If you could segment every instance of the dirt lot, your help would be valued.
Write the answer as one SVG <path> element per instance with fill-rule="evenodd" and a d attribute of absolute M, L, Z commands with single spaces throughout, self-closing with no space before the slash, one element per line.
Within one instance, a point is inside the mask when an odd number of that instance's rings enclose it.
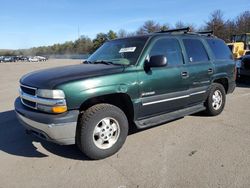
<path fill-rule="evenodd" d="M 0 187 L 4 188 L 11 187 L 103 187 L 111 188 L 150 187 L 178 187 L 182 188 L 221 187 L 227 188 L 234 187 L 250 187 L 250 85 L 240 85 L 235 92 L 227 97 L 227 103 L 224 112 L 216 117 L 205 117 L 197 115 L 189 116 L 167 124 L 131 134 L 118 154 L 101 161 L 90 161 L 78 151 L 75 146 L 60 146 L 40 140 L 25 134 L 24 130 L 17 120 L 13 108 L 13 103 L 18 94 L 18 80 L 24 74 L 34 70 L 57 66 L 80 63 L 80 61 L 58 60 L 50 60 L 44 63 L 12 63 L 0 64 Z"/>

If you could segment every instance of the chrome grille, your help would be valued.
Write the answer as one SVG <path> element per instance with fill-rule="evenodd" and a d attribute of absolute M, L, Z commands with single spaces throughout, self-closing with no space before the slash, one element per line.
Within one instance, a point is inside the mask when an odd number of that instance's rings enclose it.
<path fill-rule="evenodd" d="M 24 93 L 26 95 L 34 96 L 35 98 L 37 90 L 36 88 L 35 88 L 23 85 L 20 85 L 20 95 L 23 106 L 24 105 L 33 109 L 36 109 L 37 107 L 37 103 L 33 101 L 28 100 L 24 98 L 23 97 Z"/>
<path fill-rule="evenodd" d="M 30 95 L 36 95 L 36 93 L 37 89 L 35 88 L 23 85 L 20 85 L 20 87 L 22 91 L 23 92 Z"/>
<path fill-rule="evenodd" d="M 66 100 L 64 99 L 52 99 L 39 97 L 37 94 L 37 90 L 39 89 L 30 87 L 29 86 L 21 85 L 20 88 L 19 93 L 20 91 L 20 96 L 22 104 L 30 108 L 38 110 L 43 111 L 44 107 L 51 107 L 61 105 L 66 105 Z"/>
<path fill-rule="evenodd" d="M 31 101 L 25 100 L 27 99 L 22 99 L 22 103 L 27 106 L 32 108 L 36 108 L 36 103 Z"/>

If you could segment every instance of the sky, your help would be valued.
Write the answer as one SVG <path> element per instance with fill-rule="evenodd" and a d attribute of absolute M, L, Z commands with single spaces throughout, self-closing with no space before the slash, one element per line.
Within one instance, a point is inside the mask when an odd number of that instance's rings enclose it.
<path fill-rule="evenodd" d="M 78 39 L 78 34 L 88 36 L 92 39 L 100 32 L 106 32 L 110 30 L 119 31 L 119 29 L 124 29 L 130 32 L 137 30 L 146 20 L 153 20 L 162 24 L 167 23 L 173 26 L 176 22 L 181 21 L 185 23 L 191 23 L 198 27 L 202 25 L 209 19 L 209 15 L 216 9 L 222 10 L 225 19 L 229 19 L 234 18 L 242 12 L 250 9 L 250 0 L 219 0 L 215 1 L 211 0 L 206 1 L 196 0 L 107 0 L 105 1 L 97 0 L 11 0 L 0 0 L 0 49 L 21 49 L 46 45 L 51 45 L 57 43 L 62 43 L 66 41 L 72 41 Z"/>

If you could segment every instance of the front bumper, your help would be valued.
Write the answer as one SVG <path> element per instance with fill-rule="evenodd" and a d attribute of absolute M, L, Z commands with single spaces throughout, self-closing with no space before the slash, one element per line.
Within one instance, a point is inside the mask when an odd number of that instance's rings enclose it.
<path fill-rule="evenodd" d="M 31 109 L 27 107 L 22 104 L 20 98 L 17 98 L 15 102 L 15 109 L 17 116 L 17 117 L 20 122 L 27 130 L 29 132 L 43 139 L 62 145 L 66 145 L 75 144 L 75 140 L 77 121 L 79 113 L 79 111 L 75 110 L 69 111 L 65 113 L 61 114 L 50 114 L 44 113 Z"/>

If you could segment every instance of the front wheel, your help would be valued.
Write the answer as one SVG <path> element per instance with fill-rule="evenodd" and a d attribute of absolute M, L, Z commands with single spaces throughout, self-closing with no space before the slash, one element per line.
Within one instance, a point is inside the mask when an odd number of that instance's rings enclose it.
<path fill-rule="evenodd" d="M 118 151 L 121 148 L 125 141 L 128 133 L 128 121 L 126 116 L 123 111 L 119 108 L 113 105 L 107 104 L 98 104 L 91 107 L 82 113 L 79 118 L 77 129 L 76 138 L 76 142 L 80 150 L 91 159 L 102 159 L 112 155 Z"/>
<path fill-rule="evenodd" d="M 207 115 L 214 116 L 219 115 L 223 110 L 225 105 L 226 97 L 226 93 L 224 88 L 221 84 L 217 83 L 213 83 L 211 87 L 210 92 L 207 99 L 205 103 L 206 108 L 205 112 Z"/>

